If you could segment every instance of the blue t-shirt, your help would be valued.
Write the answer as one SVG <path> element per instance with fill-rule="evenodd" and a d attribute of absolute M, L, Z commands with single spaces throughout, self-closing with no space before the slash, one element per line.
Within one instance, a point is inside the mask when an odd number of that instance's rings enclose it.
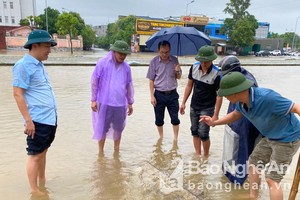
<path fill-rule="evenodd" d="M 24 89 L 24 97 L 31 117 L 33 121 L 40 123 L 51 125 L 56 125 L 57 116 L 56 107 L 56 103 L 55 98 L 52 87 L 51 87 L 48 76 L 44 68 L 44 65 L 36 59 L 27 53 L 26 55 L 15 64 L 13 68 L 13 86 L 18 87 Z"/>
<path fill-rule="evenodd" d="M 276 140 L 282 142 L 292 142 L 300 139 L 300 123 L 295 114 L 290 112 L 291 108 L 292 108 L 294 103 L 290 100 L 281 96 L 281 95 L 274 91 L 270 89 L 255 87 L 250 88 L 250 106 L 247 110 L 241 103 L 237 103 L 236 108 L 237 111 L 242 113 L 260 132 L 264 136 L 272 140 Z"/>

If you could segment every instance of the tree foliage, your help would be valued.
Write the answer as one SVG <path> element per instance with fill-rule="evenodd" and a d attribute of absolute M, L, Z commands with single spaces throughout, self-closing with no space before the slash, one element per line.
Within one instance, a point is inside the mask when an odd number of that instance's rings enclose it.
<path fill-rule="evenodd" d="M 258 27 L 258 24 L 256 19 L 255 16 L 251 15 L 247 10 L 251 4 L 250 5 L 250 0 L 230 0 L 230 2 L 226 4 L 226 8 L 224 10 L 225 14 L 229 14 L 233 17 L 231 18 L 226 18 L 224 22 L 224 26 L 222 27 L 221 32 L 227 34 L 230 43 L 238 47 L 244 47 L 253 45 L 255 40 L 254 35 L 255 37 L 255 31 Z"/>
<path fill-rule="evenodd" d="M 79 13 L 75 12 L 69 12 L 69 14 L 70 14 L 77 18 L 77 19 L 79 23 L 75 25 L 75 27 L 78 31 L 78 34 L 81 35 L 83 30 L 84 30 L 86 26 L 85 27 L 85 22 L 82 18 Z"/>
<path fill-rule="evenodd" d="M 30 23 L 28 19 L 21 19 L 19 23 L 21 26 L 30 26 Z"/>
<path fill-rule="evenodd" d="M 284 46 L 287 47 L 292 47 L 293 45 L 293 41 L 294 43 L 295 48 L 300 46 L 300 37 L 296 34 L 293 32 L 287 32 L 283 34 L 280 34 L 272 32 L 271 31 L 270 38 L 284 38 Z"/>
<path fill-rule="evenodd" d="M 95 41 L 96 38 L 95 33 L 91 27 L 89 26 L 85 26 L 85 27 L 82 32 L 81 35 L 83 38 L 83 49 L 86 50 L 90 50 Z"/>
<path fill-rule="evenodd" d="M 64 35 L 68 34 L 70 35 L 71 53 L 73 54 L 72 42 L 71 41 L 72 37 L 74 37 L 78 35 L 78 31 L 76 27 L 80 25 L 80 23 L 77 18 L 72 14 L 65 12 L 58 16 L 56 24 L 55 23 L 58 32 L 59 34 Z"/>
<path fill-rule="evenodd" d="M 134 16 L 130 15 L 129 16 L 121 18 L 115 23 L 108 24 L 106 35 L 107 36 L 97 38 L 96 43 L 99 47 L 107 49 L 109 48 L 110 44 L 112 44 L 117 40 L 123 40 L 130 44 L 132 34 L 134 34 L 134 23 L 135 19 Z"/>
<path fill-rule="evenodd" d="M 32 30 L 34 28 L 41 28 L 41 20 L 39 16 L 35 16 L 29 15 L 31 16 L 27 16 L 25 19 L 21 19 L 19 23 L 22 26 L 31 26 Z"/>
<path fill-rule="evenodd" d="M 46 17 L 46 10 L 47 12 L 48 30 L 48 32 L 52 35 L 53 33 L 57 33 L 56 22 L 60 13 L 59 11 L 50 7 L 47 7 L 47 11 L 45 7 L 44 12 L 44 14 L 39 15 L 39 16 L 41 20 L 41 29 L 46 30 L 47 30 Z"/>

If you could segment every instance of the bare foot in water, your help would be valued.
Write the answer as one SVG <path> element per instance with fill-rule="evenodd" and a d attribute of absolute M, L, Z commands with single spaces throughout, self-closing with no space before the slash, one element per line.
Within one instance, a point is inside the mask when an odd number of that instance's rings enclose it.
<path fill-rule="evenodd" d="M 38 198 L 47 196 L 47 193 L 43 192 L 39 190 L 35 190 L 37 191 L 32 191 L 31 194 L 33 199 L 38 199 Z"/>

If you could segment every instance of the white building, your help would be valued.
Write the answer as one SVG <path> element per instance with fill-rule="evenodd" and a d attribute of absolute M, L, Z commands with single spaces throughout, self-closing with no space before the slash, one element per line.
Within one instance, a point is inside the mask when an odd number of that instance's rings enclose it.
<path fill-rule="evenodd" d="M 29 16 L 36 16 L 36 0 L 0 0 L 0 26 L 19 26 L 20 19 L 24 19 Z"/>

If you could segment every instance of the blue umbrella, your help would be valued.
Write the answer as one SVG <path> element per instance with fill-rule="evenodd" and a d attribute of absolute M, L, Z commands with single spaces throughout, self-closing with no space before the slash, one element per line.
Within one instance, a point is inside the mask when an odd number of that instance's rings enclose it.
<path fill-rule="evenodd" d="M 153 51 L 157 51 L 158 49 L 158 43 L 161 41 L 165 40 L 169 42 L 170 42 L 171 46 L 170 54 L 173 55 L 181 56 L 186 55 L 194 55 L 198 53 L 199 48 L 205 45 L 210 45 L 211 41 L 208 36 L 206 36 L 203 32 L 199 31 L 193 27 L 189 27 L 175 26 L 176 27 L 168 28 L 163 28 L 159 31 L 153 34 L 146 42 L 147 48 Z"/>

